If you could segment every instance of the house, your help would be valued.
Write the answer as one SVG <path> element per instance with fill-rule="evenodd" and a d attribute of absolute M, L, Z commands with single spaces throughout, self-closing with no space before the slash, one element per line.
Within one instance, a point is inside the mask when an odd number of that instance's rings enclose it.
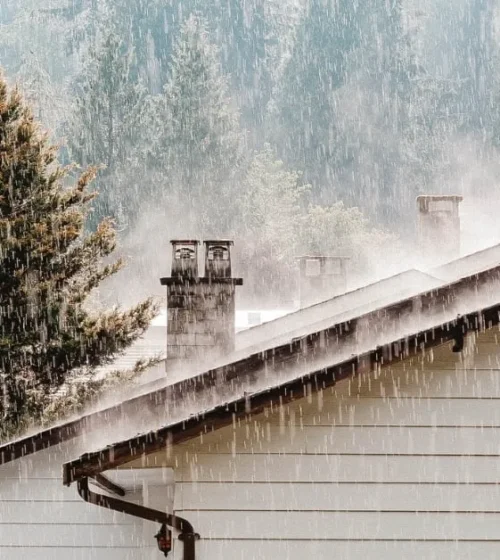
<path fill-rule="evenodd" d="M 338 301 L 330 319 L 326 312 L 310 322 L 265 341 L 229 354 L 225 364 L 163 386 L 143 387 L 140 393 L 0 447 L 0 557 L 15 560 L 31 555 L 43 558 L 79 560 L 159 558 L 171 547 L 170 557 L 187 560 L 225 558 L 257 559 L 350 558 L 499 558 L 498 528 L 500 519 L 500 355 L 498 343 L 500 318 L 500 252 L 498 248 L 448 266 L 449 278 L 428 273 L 429 288 L 417 285 L 409 294 L 373 302 L 369 297 L 344 309 Z"/>

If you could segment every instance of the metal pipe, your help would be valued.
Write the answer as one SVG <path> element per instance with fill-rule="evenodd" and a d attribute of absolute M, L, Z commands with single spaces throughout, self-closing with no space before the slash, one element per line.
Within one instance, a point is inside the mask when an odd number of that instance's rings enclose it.
<path fill-rule="evenodd" d="M 179 538 L 183 543 L 184 548 L 183 553 L 183 560 L 195 560 L 195 542 L 200 538 L 199 534 L 195 533 L 193 527 L 190 522 L 180 517 L 160 511 L 112 497 L 96 493 L 89 489 L 88 478 L 86 477 L 77 481 L 78 492 L 82 499 L 88 503 L 130 515 L 150 521 L 164 524 L 180 532 Z"/>
<path fill-rule="evenodd" d="M 114 483 L 102 474 L 97 474 L 92 477 L 98 484 L 108 491 L 122 497 L 124 497 L 126 493 L 124 489 L 118 485 Z"/>

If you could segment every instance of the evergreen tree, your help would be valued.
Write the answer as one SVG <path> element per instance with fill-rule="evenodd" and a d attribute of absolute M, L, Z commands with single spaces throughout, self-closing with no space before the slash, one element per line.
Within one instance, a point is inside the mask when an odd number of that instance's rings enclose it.
<path fill-rule="evenodd" d="M 222 3 L 218 0 L 198 0 L 196 6 L 206 19 L 210 32 L 219 48 L 223 71 L 230 77 L 231 85 L 237 97 L 243 121 L 256 128 L 262 126 L 268 101 L 271 94 L 274 70 L 270 64 L 271 48 L 278 39 L 273 1 L 266 0 L 252 0 L 243 2 L 239 0 L 230 0 Z"/>
<path fill-rule="evenodd" d="M 460 85 L 459 94 L 456 98 L 458 102 L 457 111 L 461 115 L 460 122 L 463 131 L 476 131 L 482 134 L 491 129 L 492 103 L 492 98 L 494 87 L 496 44 L 494 23 L 495 19 L 494 8 L 495 0 L 468 0 L 463 7 L 452 15 L 453 20 L 456 24 L 457 34 L 457 52 L 452 77 Z"/>
<path fill-rule="evenodd" d="M 92 165 L 105 165 L 104 169 L 100 175 L 99 182 L 101 193 L 99 216 L 112 215 L 118 218 L 123 214 L 122 203 L 127 197 L 133 208 L 135 200 L 135 192 L 120 192 L 115 180 L 116 172 L 133 165 L 139 154 L 136 148 L 144 139 L 141 135 L 145 104 L 145 92 L 141 85 L 130 80 L 131 54 L 118 36 L 111 32 L 102 41 L 97 48 L 90 47 L 88 59 L 82 73 L 78 78 L 75 89 L 77 93 L 68 133 L 68 145 L 71 157 L 83 166 Z"/>
<path fill-rule="evenodd" d="M 338 142 L 337 113 L 334 102 L 333 93 L 345 83 L 347 75 L 349 56 L 359 46 L 361 38 L 360 17 L 362 4 L 352 0 L 310 0 L 303 20 L 298 29 L 296 41 L 277 94 L 276 107 L 277 130 L 280 136 L 274 136 L 286 160 L 294 166 L 304 170 L 305 178 L 315 183 L 329 178 L 332 171 L 343 158 L 342 149 Z"/>
<path fill-rule="evenodd" d="M 352 54 L 349 61 L 349 76 L 344 87 L 335 97 L 339 123 L 338 141 L 343 145 L 350 147 L 349 159 L 336 169 L 336 175 L 345 197 L 351 204 L 360 201 L 369 201 L 370 212 L 378 218 L 390 223 L 396 214 L 395 207 L 400 211 L 404 200 L 405 212 L 409 201 L 413 202 L 415 194 L 410 187 L 405 192 L 397 193 L 398 187 L 407 154 L 403 153 L 404 140 L 413 124 L 410 111 L 419 104 L 416 88 L 418 75 L 421 71 L 413 57 L 410 38 L 403 24 L 402 0 L 366 0 L 364 19 L 360 23 L 362 32 L 360 45 Z M 355 99 L 355 111 L 351 110 Z"/>
<path fill-rule="evenodd" d="M 245 281 L 252 286 L 253 293 L 272 302 L 293 288 L 293 266 L 299 242 L 299 229 L 304 209 L 304 199 L 309 187 L 301 185 L 301 179 L 298 173 L 288 170 L 283 162 L 277 158 L 275 152 L 270 145 L 265 145 L 263 149 L 255 154 L 247 169 L 240 191 L 239 219 L 236 225 L 235 234 L 238 240 L 240 265 Z"/>
<path fill-rule="evenodd" d="M 55 150 L 40 131 L 30 111 L 17 90 L 9 91 L 3 78 L 0 83 L 0 306 L 1 327 L 0 348 L 0 411 L 2 418 L 1 434 L 5 435 L 22 427 L 27 420 L 33 424 L 42 420 L 45 408 L 56 390 L 64 385 L 72 376 L 89 374 L 96 367 L 108 363 L 144 332 L 156 311 L 150 299 L 126 311 L 92 312 L 88 297 L 100 283 L 118 271 L 123 266 L 121 261 L 102 263 L 103 259 L 111 255 L 115 246 L 115 233 L 110 221 L 104 220 L 91 235 L 84 235 L 84 224 L 94 195 L 88 189 L 94 171 L 86 171 L 74 185 L 65 185 L 68 172 L 57 163 Z"/>
<path fill-rule="evenodd" d="M 231 106 L 227 93 L 226 81 L 221 74 L 217 50 L 208 40 L 206 26 L 202 20 L 191 15 L 183 25 L 180 36 L 173 53 L 170 78 L 166 84 L 157 142 L 155 162 L 168 172 L 169 183 L 176 186 L 170 191 L 181 194 L 178 202 L 194 212 L 196 222 L 203 228 L 210 224 L 213 233 L 227 230 L 232 208 L 231 203 L 234 193 L 234 186 L 231 181 L 234 177 L 241 158 L 242 135 L 239 129 L 238 114 Z"/>

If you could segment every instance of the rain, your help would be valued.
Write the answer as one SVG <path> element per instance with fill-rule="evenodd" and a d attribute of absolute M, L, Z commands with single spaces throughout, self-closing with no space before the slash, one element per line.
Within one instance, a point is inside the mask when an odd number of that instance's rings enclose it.
<path fill-rule="evenodd" d="M 153 559 L 167 556 L 176 560 L 346 558 L 470 559 L 499 557 L 500 485 L 500 296 L 500 109 L 500 8 L 495 0 L 0 0 L 0 439 L 0 559 L 19 560 L 29 555 L 56 560 Z"/>

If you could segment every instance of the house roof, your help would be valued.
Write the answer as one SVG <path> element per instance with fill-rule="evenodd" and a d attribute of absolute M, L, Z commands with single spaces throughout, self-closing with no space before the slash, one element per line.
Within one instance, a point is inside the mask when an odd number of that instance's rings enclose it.
<path fill-rule="evenodd" d="M 87 453 L 63 466 L 63 481 L 68 485 L 82 478 L 95 475 L 106 470 L 120 466 L 142 456 L 196 437 L 200 435 L 234 423 L 238 419 L 260 413 L 270 406 L 280 406 L 336 384 L 340 380 L 355 376 L 361 372 L 370 372 L 378 365 L 382 365 L 411 356 L 425 349 L 441 345 L 456 338 L 456 319 L 440 323 L 403 337 L 393 338 L 382 345 L 376 345 L 371 349 L 352 356 L 337 363 L 313 369 L 308 373 L 254 392 L 242 395 L 207 409 L 200 408 L 197 412 L 181 420 L 175 421 L 156 429 L 118 442 L 96 451 Z M 470 331 L 478 331 L 498 325 L 500 321 L 500 303 L 462 315 Z M 315 333 L 302 341 L 301 353 L 315 351 L 323 333 Z M 465 292 L 471 286 L 457 285 L 456 290 Z M 451 293 L 443 297 L 452 299 Z"/>
<path fill-rule="evenodd" d="M 333 319 L 340 321 L 360 315 L 369 311 L 401 300 L 411 295 L 440 286 L 445 283 L 434 276 L 415 269 L 411 269 L 342 294 L 277 318 L 264 324 L 242 331 L 236 335 L 235 343 L 237 349 L 255 347 L 272 342 L 277 344 L 281 341 L 306 334 L 312 327 L 320 329 L 323 321 L 329 322 Z"/>
<path fill-rule="evenodd" d="M 395 351 L 396 345 L 408 352 L 421 346 L 439 344 L 451 338 L 451 323 L 457 313 L 470 313 L 470 321 L 477 315 L 492 325 L 498 322 L 499 291 L 488 288 L 500 280 L 500 265 L 493 268 L 400 300 L 342 321 L 332 320 L 320 329 L 311 329 L 305 336 L 276 345 L 171 385 L 155 388 L 120 403 L 0 446 L 0 465 L 70 439 L 101 426 L 121 426 L 121 443 L 87 455 L 65 466 L 65 481 L 69 483 L 85 472 L 97 468 L 103 470 L 111 466 L 160 447 L 170 440 L 174 443 L 192 437 L 209 426 L 231 422 L 234 414 L 254 413 L 277 397 L 295 398 L 304 394 L 304 383 L 313 383 L 316 388 L 357 372 L 367 364 L 372 365 L 382 357 L 401 355 Z M 129 437 L 131 432 L 145 432 L 142 436 Z"/>
<path fill-rule="evenodd" d="M 226 368 L 212 371 L 185 382 L 184 391 L 193 396 L 202 395 L 205 390 L 230 384 L 246 373 L 251 376 L 269 362 L 293 368 L 301 361 L 305 368 L 298 368 L 294 375 L 269 382 L 267 387 L 256 384 L 253 391 L 244 391 L 252 386 L 240 384 L 239 390 L 234 391 L 232 400 L 222 395 L 219 403 L 208 407 L 206 398 L 194 399 L 197 403 L 192 415 L 188 414 L 149 431 L 92 453 L 88 453 L 64 466 L 64 481 L 68 484 L 78 479 L 128 462 L 142 455 L 153 452 L 169 444 L 174 445 L 203 433 L 232 423 L 239 417 L 260 412 L 267 406 L 303 397 L 307 392 L 327 387 L 366 368 L 371 369 L 374 365 L 398 359 L 422 348 L 439 345 L 453 338 L 453 317 L 456 312 L 469 308 L 467 319 L 473 330 L 498 324 L 500 308 L 497 293 L 500 272 L 499 268 L 454 283 L 400 302 L 349 322 L 339 324 L 283 346 L 275 348 L 265 355 L 255 356 Z M 348 343 L 345 350 L 350 351 L 349 339 L 365 336 L 373 326 L 383 326 L 381 336 L 370 341 L 357 353 L 347 358 L 342 354 L 340 340 Z M 163 404 L 167 403 L 169 407 L 182 400 L 182 393 L 172 389 L 170 395 L 164 394 Z M 475 307 L 478 302 L 495 300 L 495 305 Z M 332 343 L 333 354 L 325 350 L 325 339 Z M 427 326 L 423 329 L 410 330 L 418 322 Z M 491 282 L 495 282 L 495 289 L 491 289 Z M 402 329 L 403 337 L 396 335 Z M 469 298 L 474 290 L 476 297 Z M 441 321 L 448 314 L 449 320 Z M 385 341 L 378 345 L 378 338 Z M 407 318 L 406 331 L 403 323 Z"/>
<path fill-rule="evenodd" d="M 496 266 L 500 265 L 500 244 L 495 245 L 451 261 L 439 266 L 435 267 L 429 271 L 430 274 L 445 281 L 449 282 L 455 279 L 492 268 Z"/>

